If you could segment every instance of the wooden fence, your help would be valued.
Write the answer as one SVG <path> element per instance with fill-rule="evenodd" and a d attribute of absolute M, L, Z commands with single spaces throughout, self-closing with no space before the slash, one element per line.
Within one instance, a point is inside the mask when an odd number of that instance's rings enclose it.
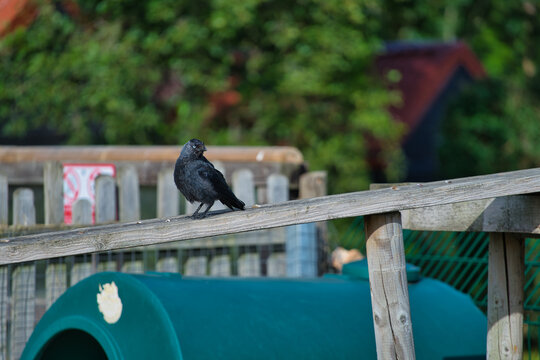
<path fill-rule="evenodd" d="M 163 271 L 199 276 L 317 276 L 322 258 L 319 253 L 323 239 L 319 236 L 321 225 L 305 224 L 286 228 L 267 229 L 255 232 L 199 239 L 189 242 L 177 242 L 127 250 L 114 250 L 0 267 L 0 359 L 17 359 L 33 329 L 43 313 L 68 287 L 96 272 L 109 270 L 126 272 Z M 0 151 L 0 160 L 6 161 L 0 171 L 8 175 L 0 175 L 0 239 L 28 233 L 57 231 L 92 224 L 92 210 L 89 200 L 79 200 L 73 204 L 73 226 L 64 225 L 63 188 L 63 167 L 60 161 L 38 163 L 44 151 L 49 158 L 68 161 L 78 157 L 91 162 L 103 159 L 116 162 L 117 177 L 99 176 L 95 183 L 96 204 L 95 219 L 97 224 L 110 223 L 117 221 L 140 223 L 141 210 L 140 179 L 156 188 L 156 213 L 152 216 L 167 222 L 175 215 L 192 213 L 197 205 L 187 204 L 174 185 L 172 171 L 178 148 L 122 148 L 120 153 L 110 151 L 110 147 L 100 149 L 88 148 L 83 152 L 78 147 L 69 150 L 44 148 L 30 150 L 26 148 L 11 149 L 11 155 Z M 304 173 L 298 178 L 301 155 L 291 148 L 246 148 L 221 151 L 213 147 L 214 163 L 232 183 L 233 190 L 250 208 L 261 204 L 287 201 L 291 195 L 310 197 L 326 194 L 326 176 L 324 172 Z M 33 190 L 25 185 L 43 185 L 44 211 L 44 224 L 36 224 L 36 209 Z M 135 153 L 145 152 L 154 165 L 133 161 Z M 12 225 L 8 226 L 8 192 L 12 193 Z M 211 210 L 224 210 L 223 204 L 217 203 Z M 148 171 L 158 171 L 154 176 L 149 176 Z M 41 179 L 34 173 L 42 171 Z"/>
<path fill-rule="evenodd" d="M 365 216 L 365 228 L 367 236 L 367 253 L 377 351 L 379 359 L 414 359 L 415 355 L 408 294 L 402 231 L 403 227 L 417 230 L 462 230 L 491 232 L 489 252 L 489 279 L 487 355 L 489 359 L 512 358 L 518 359 L 522 357 L 523 327 L 523 237 L 540 236 L 540 207 L 538 194 L 528 195 L 522 194 L 540 193 L 540 168 L 514 172 L 404 186 L 394 186 L 384 189 L 282 202 L 250 208 L 242 212 L 228 212 L 197 220 L 182 216 L 106 225 L 3 239 L 0 244 L 0 264 L 13 264 L 143 246 L 155 246 L 176 241 L 239 233 L 355 216 Z M 456 224 L 457 229 L 447 224 Z"/>

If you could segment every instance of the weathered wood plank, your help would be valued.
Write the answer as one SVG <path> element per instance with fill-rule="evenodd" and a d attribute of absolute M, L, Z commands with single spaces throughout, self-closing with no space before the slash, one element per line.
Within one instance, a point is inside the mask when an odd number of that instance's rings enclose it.
<path fill-rule="evenodd" d="M 186 262 L 184 272 L 181 274 L 188 276 L 207 276 L 207 268 L 208 260 L 206 256 L 190 256 Z"/>
<path fill-rule="evenodd" d="M 112 222 L 116 220 L 117 213 L 116 198 L 116 183 L 113 177 L 106 175 L 101 175 L 96 178 L 95 185 L 95 222 L 98 224 Z"/>
<path fill-rule="evenodd" d="M 487 359 L 493 360 L 506 359 L 518 360 L 523 358 L 523 323 L 524 269 L 524 238 L 514 234 L 492 233 L 490 236 L 488 274 L 488 315 Z"/>
<path fill-rule="evenodd" d="M 43 163 L 49 161 L 72 162 L 104 162 L 115 163 L 118 167 L 127 166 L 134 166 L 138 173 L 140 185 L 155 185 L 160 170 L 172 167 L 181 149 L 181 146 L 90 146 L 32 147 L 0 146 L 0 161 L 4 175 L 8 177 L 11 184 L 20 185 L 43 184 Z M 303 155 L 294 147 L 230 147 L 208 146 L 208 151 L 205 155 L 212 162 L 223 161 L 230 175 L 239 168 L 249 168 L 255 173 L 255 180 L 259 183 L 264 183 L 268 174 L 274 172 L 281 172 L 290 177 L 303 163 Z"/>
<path fill-rule="evenodd" d="M 32 262 L 31 264 L 20 264 L 15 267 L 12 274 L 11 309 L 11 328 L 10 351 L 11 357 L 15 359 L 19 359 L 25 345 L 33 330 L 35 319 L 36 266 Z M 13 215 L 14 213 L 14 225 L 22 224 L 27 225 L 34 225 L 36 221 L 33 192 L 29 189 L 21 188 L 14 191 Z"/>
<path fill-rule="evenodd" d="M 8 224 L 8 203 L 9 205 L 8 196 L 8 181 L 6 176 L 0 174 L 0 227 L 7 226 Z"/>
<path fill-rule="evenodd" d="M 266 194 L 266 199 L 265 199 L 267 203 L 275 203 L 284 202 L 289 200 L 289 179 L 285 176 L 281 174 L 273 174 L 268 177 L 267 181 Z"/>
<path fill-rule="evenodd" d="M 13 198 L 13 224 L 16 225 L 30 226 L 35 224 L 36 222 L 33 191 L 28 188 L 19 188 L 14 191 Z"/>
<path fill-rule="evenodd" d="M 314 172 L 309 172 L 302 175 L 299 180 L 299 197 L 302 199 L 318 197 L 323 196 L 327 194 L 327 171 L 312 171 Z"/>
<path fill-rule="evenodd" d="M 59 162 L 46 162 L 44 165 L 43 179 L 44 183 L 44 200 L 45 220 L 45 224 L 60 224 L 64 222 L 63 189 L 63 165 Z"/>
<path fill-rule="evenodd" d="M 184 216 L 167 219 L 155 219 L 131 223 L 96 226 L 88 228 L 24 236 L 16 238 L 0 239 L 0 264 L 12 263 L 70 255 L 125 248 L 234 233 L 304 223 L 402 210 L 511 195 L 540 192 L 540 168 L 447 181 L 428 183 L 421 187 L 413 185 L 372 191 L 366 191 L 299 200 L 247 209 L 242 211 L 213 214 L 204 219 L 194 220 Z"/>
<path fill-rule="evenodd" d="M 238 276 L 243 277 L 261 277 L 260 255 L 257 253 L 246 253 L 239 256 L 237 263 L 238 269 Z"/>
<path fill-rule="evenodd" d="M 133 166 L 126 166 L 120 168 L 117 176 L 119 196 L 119 220 L 123 222 L 132 221 L 140 220 L 140 200 L 139 185 L 137 173 Z"/>
<path fill-rule="evenodd" d="M 223 255 L 213 256 L 210 262 L 210 276 L 231 276 L 231 265 L 230 256 L 227 254 Z"/>
<path fill-rule="evenodd" d="M 55 302 L 58 297 L 64 293 L 67 288 L 67 265 L 63 262 L 53 262 L 48 264 L 47 264 L 45 276 L 45 304 L 47 309 Z"/>
<path fill-rule="evenodd" d="M 255 203 L 255 186 L 254 181 L 253 174 L 250 170 L 246 169 L 241 169 L 232 174 L 232 189 L 235 194 L 238 198 L 244 202 L 246 207 L 252 207 Z"/>
<path fill-rule="evenodd" d="M 8 341 L 7 343 L 8 335 L 8 330 L 7 326 L 8 320 L 8 307 L 9 303 L 8 290 L 8 282 L 9 270 L 8 266 L 0 266 L 0 360 L 7 360 Z"/>
<path fill-rule="evenodd" d="M 378 359 L 384 360 L 391 359 L 414 359 L 415 355 L 409 302 L 406 266 L 400 212 L 365 216 L 365 228 L 367 240 L 366 245 L 375 335 Z"/>
<path fill-rule="evenodd" d="M 536 234 L 540 235 L 540 195 L 515 195 L 510 196 L 466 202 L 402 211 L 403 227 L 412 230 L 437 231 L 465 231 L 488 232 L 506 232 Z"/>
<path fill-rule="evenodd" d="M 80 199 L 76 200 L 72 207 L 73 211 L 73 224 L 86 225 L 92 224 L 92 210 L 90 200 L 83 198 Z"/>
<path fill-rule="evenodd" d="M 175 185 L 173 177 L 173 168 L 162 169 L 158 174 L 157 187 L 157 217 L 160 218 L 173 216 L 177 216 L 179 214 L 180 204 L 179 192 Z"/>

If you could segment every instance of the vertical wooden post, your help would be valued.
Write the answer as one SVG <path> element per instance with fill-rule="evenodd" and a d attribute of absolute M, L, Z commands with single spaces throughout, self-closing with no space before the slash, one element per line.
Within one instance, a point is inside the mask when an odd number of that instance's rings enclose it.
<path fill-rule="evenodd" d="M 35 319 L 35 288 L 36 272 L 35 263 L 15 266 L 12 276 L 11 329 L 11 358 L 16 359 L 20 358 L 25 345 L 33 330 Z M 21 225 L 30 226 L 36 224 L 35 215 L 34 198 L 32 190 L 24 188 L 19 188 L 14 193 L 13 215 L 14 221 L 14 225 Z"/>
<path fill-rule="evenodd" d="M 267 186 L 266 188 L 267 192 L 266 196 L 268 203 L 275 203 L 284 202 L 289 200 L 289 182 L 288 178 L 284 175 L 280 174 L 271 174 L 267 179 Z"/>
<path fill-rule="evenodd" d="M 524 238 L 518 235 L 506 233 L 491 233 L 489 245 L 488 284 L 488 315 L 487 358 L 491 360 L 500 359 L 523 359 L 523 317 L 524 275 Z"/>
<path fill-rule="evenodd" d="M 173 168 L 162 169 L 158 174 L 157 183 L 157 217 L 159 218 L 175 216 L 179 214 L 179 192 L 175 185 L 173 177 Z"/>
<path fill-rule="evenodd" d="M 0 174 L 0 227 L 3 226 L 7 226 L 8 224 L 8 181 L 6 176 Z"/>
<path fill-rule="evenodd" d="M 44 202 L 45 224 L 59 224 L 63 223 L 64 219 L 63 194 L 63 165 L 59 162 L 48 162 L 44 164 Z"/>
<path fill-rule="evenodd" d="M 137 172 L 134 166 L 125 166 L 119 169 L 118 176 L 119 206 L 119 220 L 122 222 L 136 221 L 140 219 L 140 203 L 139 182 Z"/>
<path fill-rule="evenodd" d="M 409 301 L 401 219 L 400 212 L 389 213 L 365 216 L 365 227 L 367 240 L 366 244 L 375 335 L 378 359 L 384 360 L 391 359 L 415 359 L 415 355 Z"/>

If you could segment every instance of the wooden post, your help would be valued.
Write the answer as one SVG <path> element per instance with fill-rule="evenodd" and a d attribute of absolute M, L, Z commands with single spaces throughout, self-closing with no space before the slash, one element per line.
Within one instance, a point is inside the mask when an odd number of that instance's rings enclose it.
<path fill-rule="evenodd" d="M 8 224 L 8 181 L 6 176 L 2 175 L 0 175 L 0 227 L 9 225 Z"/>
<path fill-rule="evenodd" d="M 95 184 L 95 216 L 96 224 L 112 222 L 116 221 L 116 214 L 117 210 L 116 205 L 116 187 L 115 180 L 111 176 L 101 175 L 97 177 Z"/>
<path fill-rule="evenodd" d="M 18 265 L 14 268 L 12 276 L 11 327 L 11 358 L 16 359 L 20 358 L 25 345 L 33 330 L 35 319 L 35 292 L 36 268 L 34 263 Z M 13 215 L 14 221 L 14 225 L 20 225 L 31 226 L 36 224 L 35 216 L 34 197 L 31 189 L 21 188 L 14 191 Z"/>
<path fill-rule="evenodd" d="M 491 233 L 489 245 L 488 284 L 488 315 L 487 358 L 491 360 L 506 359 L 523 359 L 523 329 L 524 263 L 524 238 L 518 235 L 507 233 Z"/>
<path fill-rule="evenodd" d="M 63 223 L 64 219 L 63 192 L 63 165 L 59 162 L 48 162 L 44 164 L 44 190 L 45 224 L 59 224 Z"/>
<path fill-rule="evenodd" d="M 118 175 L 119 203 L 119 220 L 122 222 L 128 222 L 140 220 L 140 203 L 139 184 L 137 172 L 135 166 L 125 166 L 119 169 Z"/>
<path fill-rule="evenodd" d="M 287 201 L 289 200 L 289 182 L 288 178 L 284 175 L 280 174 L 271 174 L 267 179 L 267 186 L 266 188 L 267 192 L 267 196 L 266 196 L 268 203 L 277 203 Z"/>
<path fill-rule="evenodd" d="M 157 185 L 157 217 L 160 218 L 175 216 L 179 214 L 179 192 L 175 185 L 173 177 L 173 168 L 162 169 L 158 174 Z"/>
<path fill-rule="evenodd" d="M 90 256 L 83 256 L 81 261 L 77 261 L 82 257 L 75 258 L 74 263 L 71 269 L 71 286 L 75 285 L 79 281 L 89 276 L 95 272 L 96 265 L 95 261 L 96 257 L 94 255 Z M 91 205 L 88 199 L 78 199 L 73 205 L 73 225 L 80 225 L 91 224 L 92 220 L 91 211 Z"/>
<path fill-rule="evenodd" d="M 318 197 L 322 196 L 327 195 L 327 175 L 326 171 L 316 171 L 312 172 L 309 172 L 302 175 L 299 180 L 299 198 L 303 199 L 310 198 Z"/>
<path fill-rule="evenodd" d="M 391 359 L 415 359 L 415 355 L 409 301 L 401 219 L 399 211 L 381 214 L 365 216 L 365 228 L 367 240 L 366 248 L 367 252 L 373 316 L 378 359 L 384 360 Z"/>

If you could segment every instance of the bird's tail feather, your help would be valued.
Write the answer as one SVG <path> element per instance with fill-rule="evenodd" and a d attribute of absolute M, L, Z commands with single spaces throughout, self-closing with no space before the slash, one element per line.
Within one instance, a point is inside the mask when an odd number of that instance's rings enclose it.
<path fill-rule="evenodd" d="M 244 210 L 245 207 L 245 203 L 239 199 L 231 192 L 226 192 L 228 193 L 222 195 L 219 200 L 225 205 L 229 207 L 230 209 L 234 210 L 234 208 L 241 209 L 239 210 Z"/>

